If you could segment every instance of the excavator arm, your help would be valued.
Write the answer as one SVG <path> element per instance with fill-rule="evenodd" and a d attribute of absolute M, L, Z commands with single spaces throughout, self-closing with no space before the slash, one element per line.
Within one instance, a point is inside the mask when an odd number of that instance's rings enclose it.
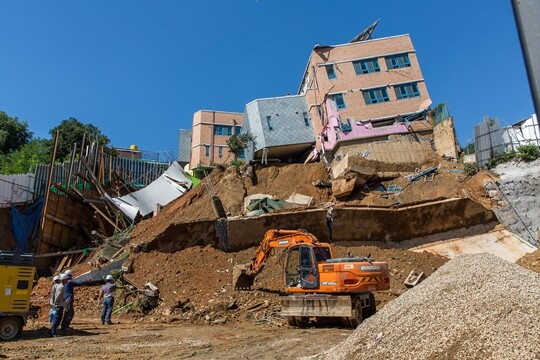
<path fill-rule="evenodd" d="M 255 276 L 264 268 L 266 260 L 273 248 L 287 248 L 299 244 L 308 244 L 317 245 L 320 241 L 313 235 L 304 230 L 279 230 L 273 229 L 267 231 L 257 250 L 255 255 L 248 264 L 236 265 L 233 269 L 233 284 L 235 289 L 249 289 L 253 284 Z"/>

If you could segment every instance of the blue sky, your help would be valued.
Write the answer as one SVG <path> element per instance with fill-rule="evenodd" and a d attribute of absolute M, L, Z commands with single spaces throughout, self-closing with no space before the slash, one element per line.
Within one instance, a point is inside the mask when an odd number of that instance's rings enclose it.
<path fill-rule="evenodd" d="M 0 110 L 27 122 L 36 136 L 50 138 L 48 131 L 64 119 L 74 117 L 85 123 L 93 123 L 110 137 L 114 146 L 123 148 L 135 143 L 144 150 L 177 152 L 178 129 L 191 127 L 192 114 L 199 109 L 207 109 L 242 112 L 245 104 L 253 99 L 296 93 L 311 49 L 316 44 L 339 44 L 347 42 L 379 17 L 380 22 L 374 33 L 375 38 L 407 33 L 411 35 L 433 103 L 447 101 L 455 119 L 459 139 L 462 145 L 473 136 L 473 127 L 487 114 L 513 124 L 534 112 L 510 0 L 327 1 L 311 0 L 204 0 L 194 1 L 130 0 L 120 1 L 100 0 L 14 1 L 0 0 Z"/>

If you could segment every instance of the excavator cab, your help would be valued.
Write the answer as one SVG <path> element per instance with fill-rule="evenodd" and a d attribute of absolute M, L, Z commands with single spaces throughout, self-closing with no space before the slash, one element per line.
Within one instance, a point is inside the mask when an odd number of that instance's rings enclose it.
<path fill-rule="evenodd" d="M 290 248 L 287 250 L 285 264 L 285 283 L 287 288 L 315 289 L 319 287 L 319 277 L 317 263 L 317 258 L 314 249 L 319 249 L 308 245 L 299 245 Z"/>

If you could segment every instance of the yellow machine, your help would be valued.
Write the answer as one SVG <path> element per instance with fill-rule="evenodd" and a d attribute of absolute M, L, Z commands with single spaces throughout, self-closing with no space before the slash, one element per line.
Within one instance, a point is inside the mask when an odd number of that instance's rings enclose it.
<path fill-rule="evenodd" d="M 10 340 L 21 335 L 23 326 L 25 325 L 29 314 L 30 300 L 35 273 L 35 260 L 33 254 L 4 251 L 0 250 L 0 340 Z"/>

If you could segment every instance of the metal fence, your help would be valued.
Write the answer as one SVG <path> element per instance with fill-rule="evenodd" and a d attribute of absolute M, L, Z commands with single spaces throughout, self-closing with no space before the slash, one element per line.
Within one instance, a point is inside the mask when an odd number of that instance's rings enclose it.
<path fill-rule="evenodd" d="M 45 195 L 47 180 L 49 172 L 49 164 L 41 164 L 36 166 L 34 173 L 11 175 L 0 175 L 0 206 L 6 206 L 10 204 L 30 202 Z M 159 162 L 153 162 L 137 159 L 118 158 L 113 156 L 105 155 L 104 160 L 103 168 L 109 171 L 103 171 L 102 183 L 106 183 L 110 181 L 110 177 L 113 172 L 125 182 L 136 188 L 146 186 L 156 179 L 169 168 L 169 163 Z M 72 166 L 70 162 L 56 164 L 53 168 L 53 182 L 64 185 L 69 183 L 73 184 L 77 181 L 81 181 L 77 175 L 82 169 L 82 165 L 79 160 L 75 160 Z"/>
<path fill-rule="evenodd" d="M 540 146 L 540 131 L 537 119 L 535 115 L 530 118 L 513 126 L 500 127 L 499 119 L 485 117 L 483 122 L 475 126 L 474 132 L 475 136 L 474 143 L 475 147 L 476 163 L 478 167 L 483 167 L 492 159 L 509 151 L 515 150 L 520 146 L 532 144 Z"/>

